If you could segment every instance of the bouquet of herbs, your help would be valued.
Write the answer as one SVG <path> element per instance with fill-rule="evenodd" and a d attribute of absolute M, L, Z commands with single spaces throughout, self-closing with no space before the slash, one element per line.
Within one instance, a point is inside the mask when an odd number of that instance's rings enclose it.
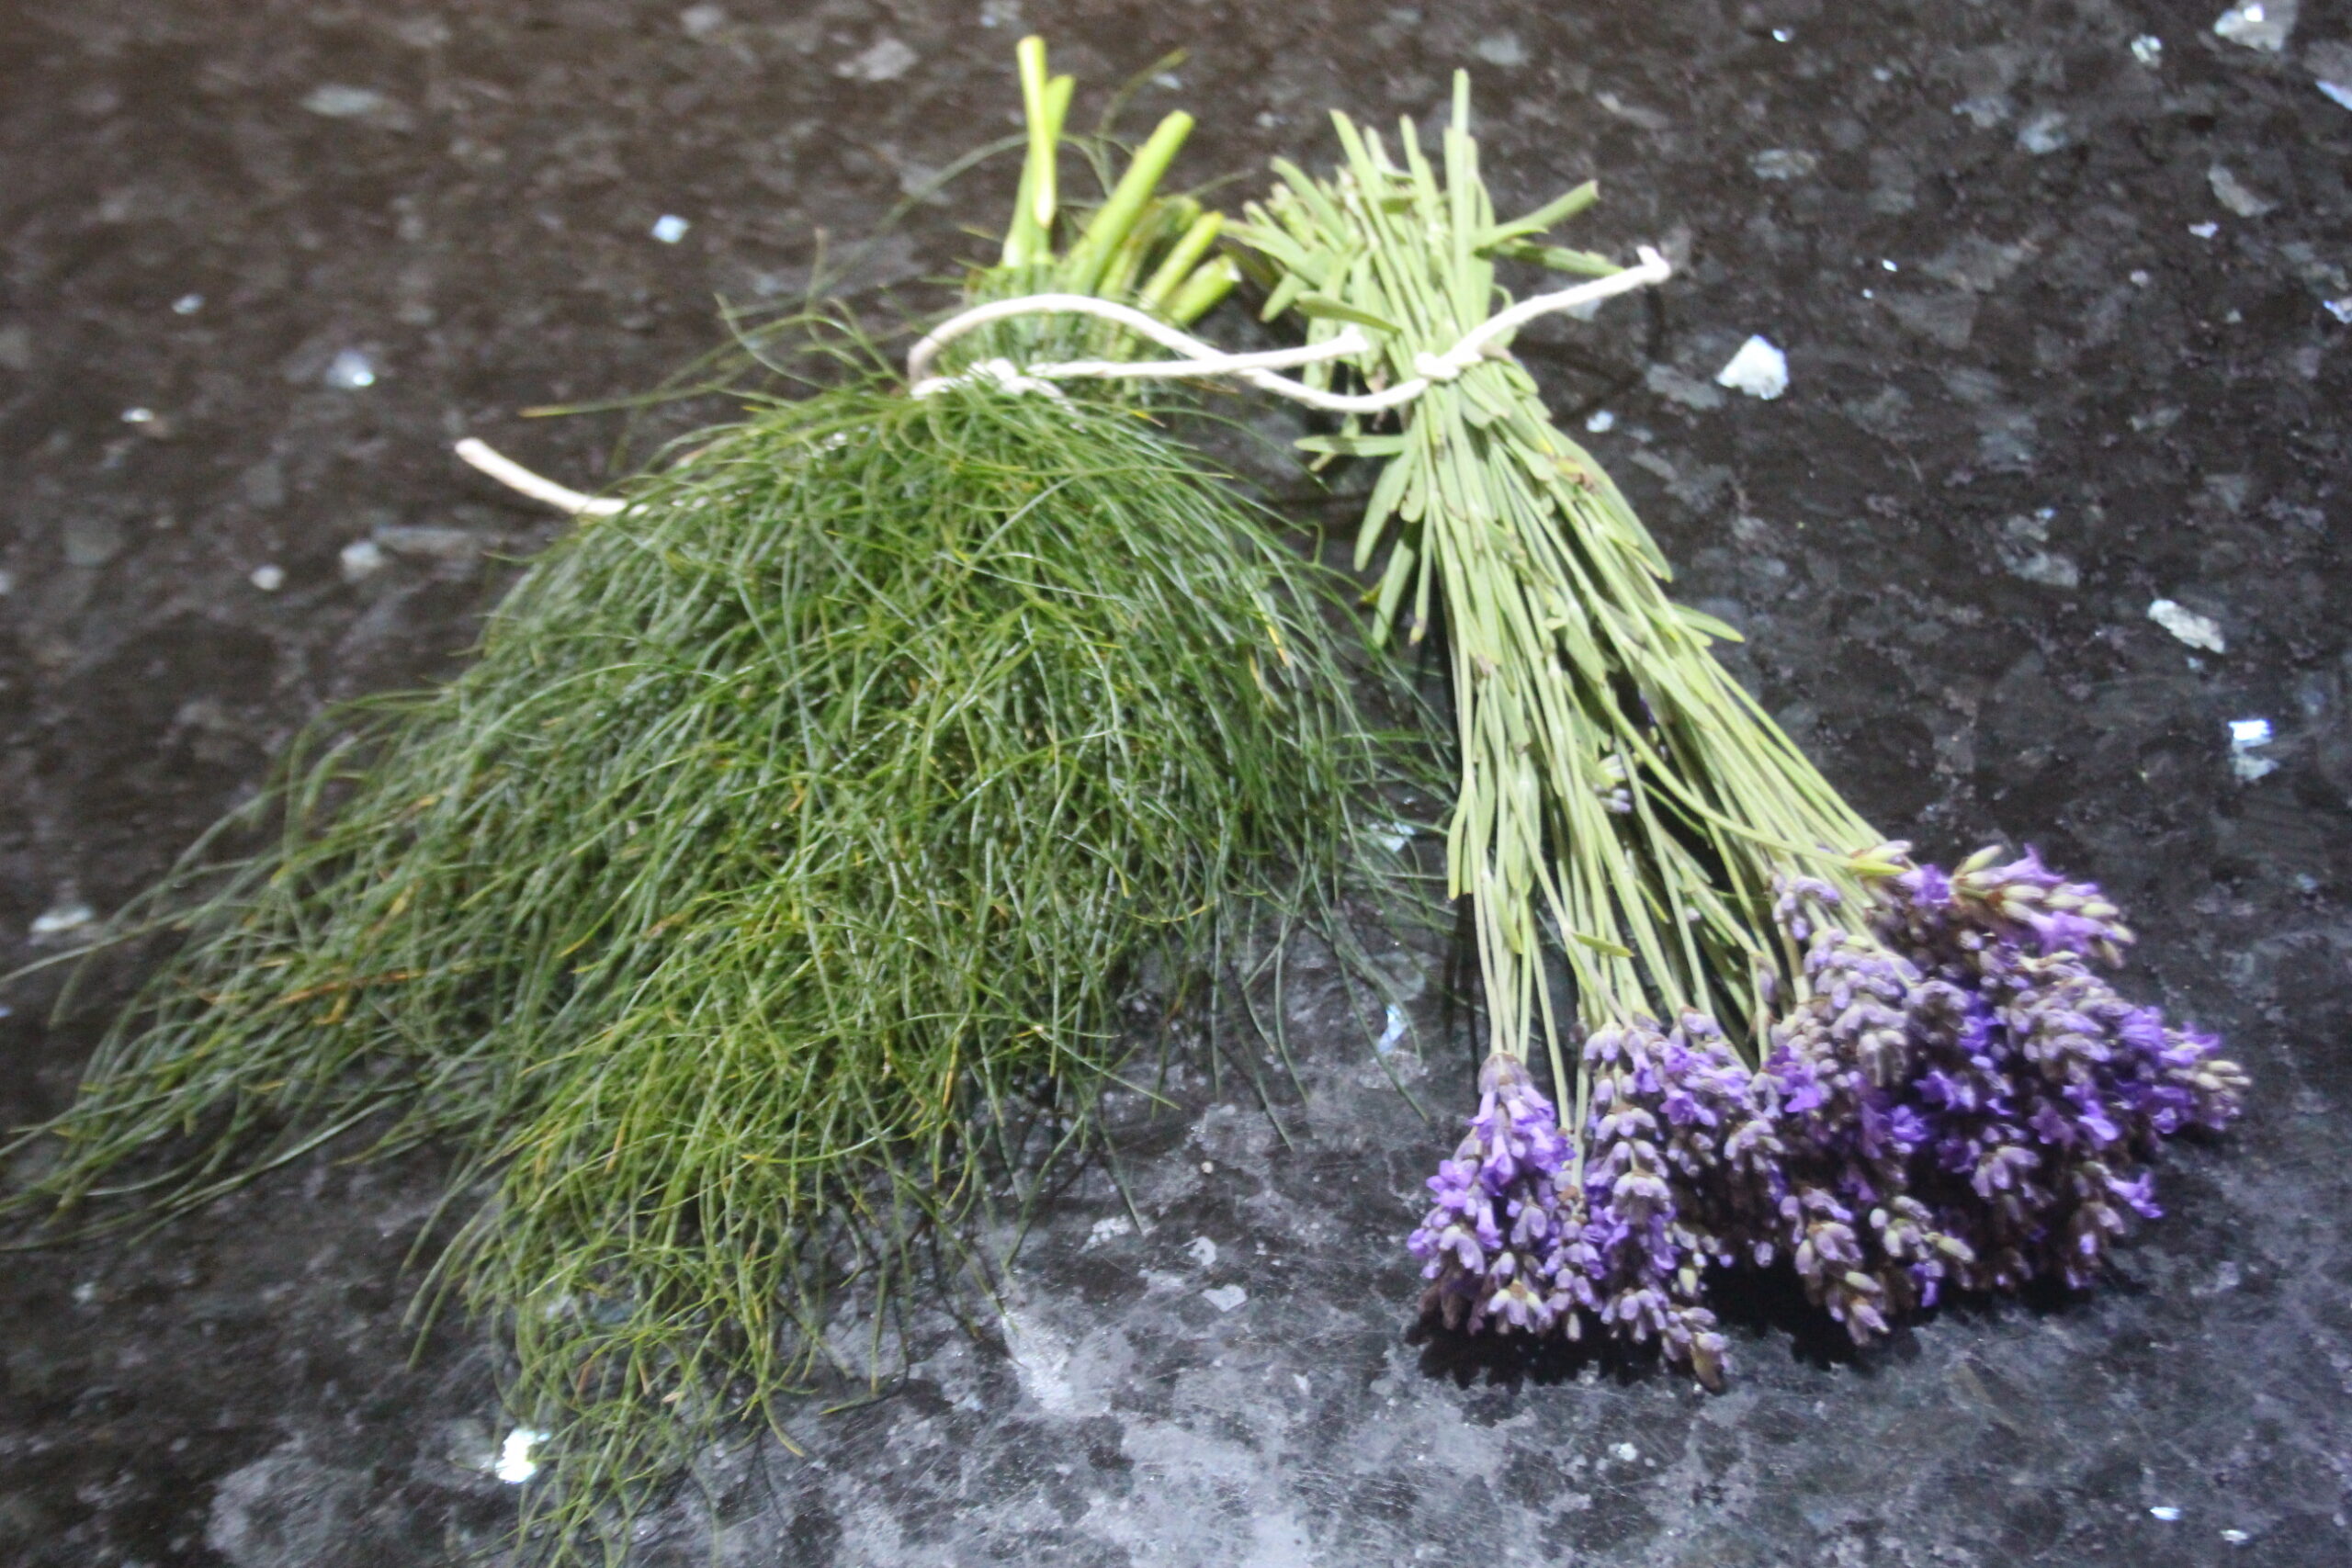
<path fill-rule="evenodd" d="M 1315 341 L 1362 340 L 1351 366 L 1373 389 L 1421 386 L 1388 430 L 1355 418 L 1306 447 L 1382 463 L 1358 540 L 1359 570 L 1385 551 L 1371 635 L 1417 643 L 1441 626 L 1452 677 L 1461 782 L 1447 830 L 1449 892 L 1472 900 L 1491 1044 L 1469 1134 L 1429 1184 L 1435 1201 L 1410 1243 L 1430 1281 L 1427 1308 L 1471 1330 L 1606 1334 L 1647 1343 L 1713 1382 L 1725 1348 L 1706 1297 L 1713 1269 L 1785 1261 L 1859 1342 L 1948 1289 L 2014 1290 L 2039 1277 L 2086 1286 L 2131 1215 L 2155 1215 L 2148 1162 L 2162 1137 L 2233 1118 L 2244 1079 L 2209 1038 L 2123 998 L 2105 976 L 2132 938 L 2099 889 L 1988 849 L 1943 872 L 1868 827 L 1710 651 L 1737 633 L 1668 596 L 1668 565 L 1605 473 L 1549 419 L 1532 379 L 1482 328 L 1505 303 L 1496 266 L 1512 259 L 1590 276 L 1619 269 L 1541 237 L 1593 199 L 1589 185 L 1521 220 L 1498 221 L 1480 177 L 1461 77 L 1436 164 L 1407 121 L 1396 150 L 1338 116 L 1344 164 L 1322 181 L 1279 164 L 1280 186 L 1238 233 L 1272 271 L 1269 315 L 1295 305 Z M 1560 1109 L 1538 1089 L 1533 1063 L 1546 1066 Z"/>
<path fill-rule="evenodd" d="M 52 1162 L 8 1207 L 83 1232 L 190 1206 L 352 1133 L 375 1155 L 432 1140 L 457 1152 L 447 1235 L 421 1305 L 450 1298 L 504 1335 L 514 1419 L 547 1432 L 545 1467 L 526 1505 L 558 1552 L 587 1540 L 730 1417 L 764 1411 L 824 1356 L 846 1288 L 879 1330 L 902 1293 L 977 1261 L 965 1247 L 1003 1184 L 1083 1141 L 1133 1040 L 1124 1014 L 1148 987 L 1170 1002 L 1268 912 L 1329 922 L 1345 890 L 1379 880 L 1377 840 L 1356 824 L 1382 761 L 1351 694 L 1331 581 L 1128 397 L 1015 396 L 971 365 L 1076 352 L 1130 358 L 1137 341 L 1094 320 L 1006 321 L 956 344 L 928 396 L 912 396 L 845 337 L 842 372 L 809 397 L 752 399 L 740 421 L 696 434 L 533 563 L 497 610 L 471 667 L 444 688 L 331 713 L 283 762 L 277 785 L 116 922 L 116 935 L 168 931 L 179 942 L 97 1051 L 73 1106 L 42 1129 Z M 1020 49 L 1030 150 L 1001 262 L 971 276 L 971 301 L 1049 291 L 1122 302 L 1178 325 L 1207 310 L 1236 278 L 1197 203 L 1157 189 L 1191 121 L 1164 122 L 1083 222 L 1066 222 L 1055 179 L 1071 89 L 1032 39 Z M 259 830 L 266 847 L 242 859 L 222 848 Z"/>

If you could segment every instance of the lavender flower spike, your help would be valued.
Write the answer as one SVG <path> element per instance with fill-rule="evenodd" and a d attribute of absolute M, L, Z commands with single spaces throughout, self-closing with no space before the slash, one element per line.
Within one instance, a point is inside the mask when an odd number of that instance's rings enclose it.
<path fill-rule="evenodd" d="M 1422 1309 L 1438 1314 L 1452 1327 L 1545 1333 L 1557 1323 L 1562 1306 L 1549 1288 L 1563 1228 L 1559 1206 L 1571 1151 L 1550 1101 L 1536 1089 L 1522 1063 L 1500 1053 L 1487 1059 L 1480 1073 L 1481 1103 L 1459 1148 L 1427 1183 L 1436 1201 L 1407 1244 L 1431 1282 Z"/>

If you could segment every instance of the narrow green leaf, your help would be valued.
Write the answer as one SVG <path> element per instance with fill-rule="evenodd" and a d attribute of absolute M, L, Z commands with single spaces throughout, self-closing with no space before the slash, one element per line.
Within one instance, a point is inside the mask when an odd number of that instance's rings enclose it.
<path fill-rule="evenodd" d="M 1546 231 L 1588 209 L 1599 198 L 1598 181 L 1587 181 L 1543 207 L 1510 222 L 1492 228 L 1478 241 L 1477 249 L 1488 252 L 1505 243 Z"/>
<path fill-rule="evenodd" d="M 1405 336 L 1405 329 L 1383 317 L 1326 294 L 1302 292 L 1295 300 L 1296 308 L 1304 314 L 1313 318 L 1344 321 L 1370 328 L 1396 337 Z"/>
<path fill-rule="evenodd" d="M 1486 248 L 1484 254 L 1503 259 L 1531 263 L 1556 272 L 1596 277 L 1611 276 L 1626 269 L 1615 261 L 1595 253 L 1521 242 L 1502 242 Z"/>
<path fill-rule="evenodd" d="M 1745 642 L 1743 635 L 1726 623 L 1687 605 L 1676 604 L 1674 609 L 1681 622 L 1691 629 L 1710 637 L 1731 643 Z"/>
<path fill-rule="evenodd" d="M 1354 570 L 1361 571 L 1368 567 L 1387 523 L 1405 494 L 1414 462 L 1409 457 L 1400 457 L 1387 463 L 1374 487 L 1361 525 L 1354 558 Z"/>
<path fill-rule="evenodd" d="M 1271 292 L 1260 313 L 1261 321 L 1271 321 L 1278 318 L 1306 292 L 1306 285 L 1299 274 L 1292 272 L 1285 274 Z"/>
<path fill-rule="evenodd" d="M 1358 457 L 1393 457 L 1405 450 L 1405 437 L 1398 434 L 1338 434 L 1312 435 L 1297 439 L 1294 445 L 1297 449 L 1311 453 Z"/>
<path fill-rule="evenodd" d="M 1605 952 L 1612 959 L 1631 959 L 1634 949 L 1623 942 L 1613 942 L 1599 936 L 1585 936 L 1582 931 L 1569 931 L 1569 940 L 1589 948 L 1594 952 Z"/>

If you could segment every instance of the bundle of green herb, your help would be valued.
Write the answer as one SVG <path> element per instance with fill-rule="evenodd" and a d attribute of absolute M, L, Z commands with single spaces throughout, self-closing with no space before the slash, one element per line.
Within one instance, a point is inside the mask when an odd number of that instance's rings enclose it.
<path fill-rule="evenodd" d="M 1812 1294 L 1861 1341 L 1946 1286 L 2011 1290 L 2040 1275 L 2086 1285 L 2128 1210 L 2154 1214 L 2145 1162 L 2164 1134 L 2232 1119 L 2244 1078 L 2210 1040 L 2124 1002 L 2098 973 L 2132 939 L 2098 889 L 1984 852 L 1947 876 L 1871 829 L 1709 651 L 1734 630 L 1668 598 L 1664 558 L 1606 475 L 1548 419 L 1532 379 L 1505 354 L 1497 262 L 1516 259 L 1599 278 L 1620 269 L 1539 237 L 1593 199 L 1589 185 L 1515 222 L 1498 222 L 1479 175 L 1460 77 L 1439 176 L 1406 122 L 1396 164 L 1377 137 L 1337 118 L 1345 165 L 1325 182 L 1278 163 L 1281 186 L 1237 233 L 1275 269 L 1269 318 L 1295 303 L 1317 343 L 1362 338 L 1353 367 L 1401 412 L 1401 429 L 1368 434 L 1358 416 L 1308 449 L 1385 460 L 1359 538 L 1360 569 L 1387 542 L 1373 636 L 1421 639 L 1441 618 L 1453 676 L 1462 778 L 1448 832 L 1450 892 L 1473 899 L 1492 1049 L 1469 1136 L 1430 1184 L 1437 1201 L 1411 1244 L 1431 1282 L 1427 1307 L 1455 1325 L 1579 1335 L 1589 1320 L 1716 1378 L 1724 1346 L 1705 1300 L 1711 1266 L 1789 1259 Z M 1540 1037 L 1565 1116 L 1537 1089 L 1525 1064 Z M 1555 1016 L 1555 976 L 1573 986 L 1575 1019 Z"/>
<path fill-rule="evenodd" d="M 591 1542 L 723 1420 L 758 1413 L 812 1371 L 849 1311 L 883 1314 L 949 1269 L 1002 1185 L 1088 1137 L 1098 1099 L 1129 1049 L 1122 1010 L 1154 984 L 1168 998 L 1269 909 L 1320 919 L 1378 852 L 1354 821 L 1379 760 L 1351 705 L 1326 580 L 1129 400 L 1012 395 L 975 365 L 1048 352 L 1123 355 L 1135 340 L 1096 321 L 1006 322 L 959 343 L 929 396 L 910 396 L 873 366 L 800 400 L 758 400 L 740 422 L 698 433 L 536 561 L 504 599 L 470 668 L 444 688 L 332 713 L 284 762 L 275 791 L 199 846 L 113 930 L 183 937 L 89 1066 L 75 1104 L 42 1129 L 54 1163 L 7 1207 L 83 1233 L 192 1205 L 358 1129 L 374 1155 L 437 1140 L 458 1154 L 449 1239 L 420 1304 L 452 1298 L 506 1335 L 514 1419 L 548 1434 L 526 1523 L 558 1555 Z M 1232 285 L 1232 263 L 1205 255 L 1216 221 L 1156 188 L 1191 122 L 1163 123 L 1093 214 L 1057 249 L 1056 161 L 1071 90 L 1033 39 L 1020 49 L 1031 149 L 1001 262 L 971 278 L 971 299 L 1047 290 L 1112 299 L 1187 322 Z M 220 845 L 273 824 L 266 850 L 227 862 Z"/>

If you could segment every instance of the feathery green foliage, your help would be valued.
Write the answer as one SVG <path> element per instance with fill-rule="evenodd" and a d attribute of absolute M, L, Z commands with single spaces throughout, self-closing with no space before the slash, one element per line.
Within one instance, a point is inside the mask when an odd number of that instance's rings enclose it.
<path fill-rule="evenodd" d="M 1355 822 L 1381 761 L 1350 702 L 1328 581 L 1135 405 L 959 386 L 917 400 L 873 372 L 798 401 L 763 400 L 625 490 L 625 511 L 583 523 L 529 567 L 495 615 L 472 666 L 444 688 L 334 713 L 285 761 L 276 790 L 238 821 L 279 825 L 265 852 L 228 864 L 207 844 L 117 926 L 186 934 L 96 1055 L 75 1104 L 45 1129 L 58 1157 L 17 1209 L 51 1205 L 96 1228 L 194 1204 L 366 1122 L 379 1152 L 442 1139 L 461 1159 L 426 1302 L 452 1299 L 501 1328 L 514 1350 L 511 1410 L 552 1435 L 526 1516 L 556 1555 L 584 1549 L 729 1418 L 762 1412 L 813 1372 L 847 1314 L 880 1325 L 898 1300 L 975 1262 L 967 1241 L 1008 1181 L 1089 1137 L 1095 1100 L 1132 1048 L 1121 1014 L 1152 974 L 1193 977 L 1268 911 L 1327 921 L 1378 852 Z M 1053 286 L 1158 299 L 1173 317 L 1230 287 L 1230 263 L 1205 259 L 1197 208 L 1151 194 L 1183 128 L 1164 129 L 1067 252 L 1053 254 L 1052 154 L 1069 88 L 1023 46 L 1035 146 L 1004 265 L 975 277 L 975 297 Z M 1098 324 L 1021 322 L 963 347 L 970 358 L 1057 344 L 1115 352 Z"/>

